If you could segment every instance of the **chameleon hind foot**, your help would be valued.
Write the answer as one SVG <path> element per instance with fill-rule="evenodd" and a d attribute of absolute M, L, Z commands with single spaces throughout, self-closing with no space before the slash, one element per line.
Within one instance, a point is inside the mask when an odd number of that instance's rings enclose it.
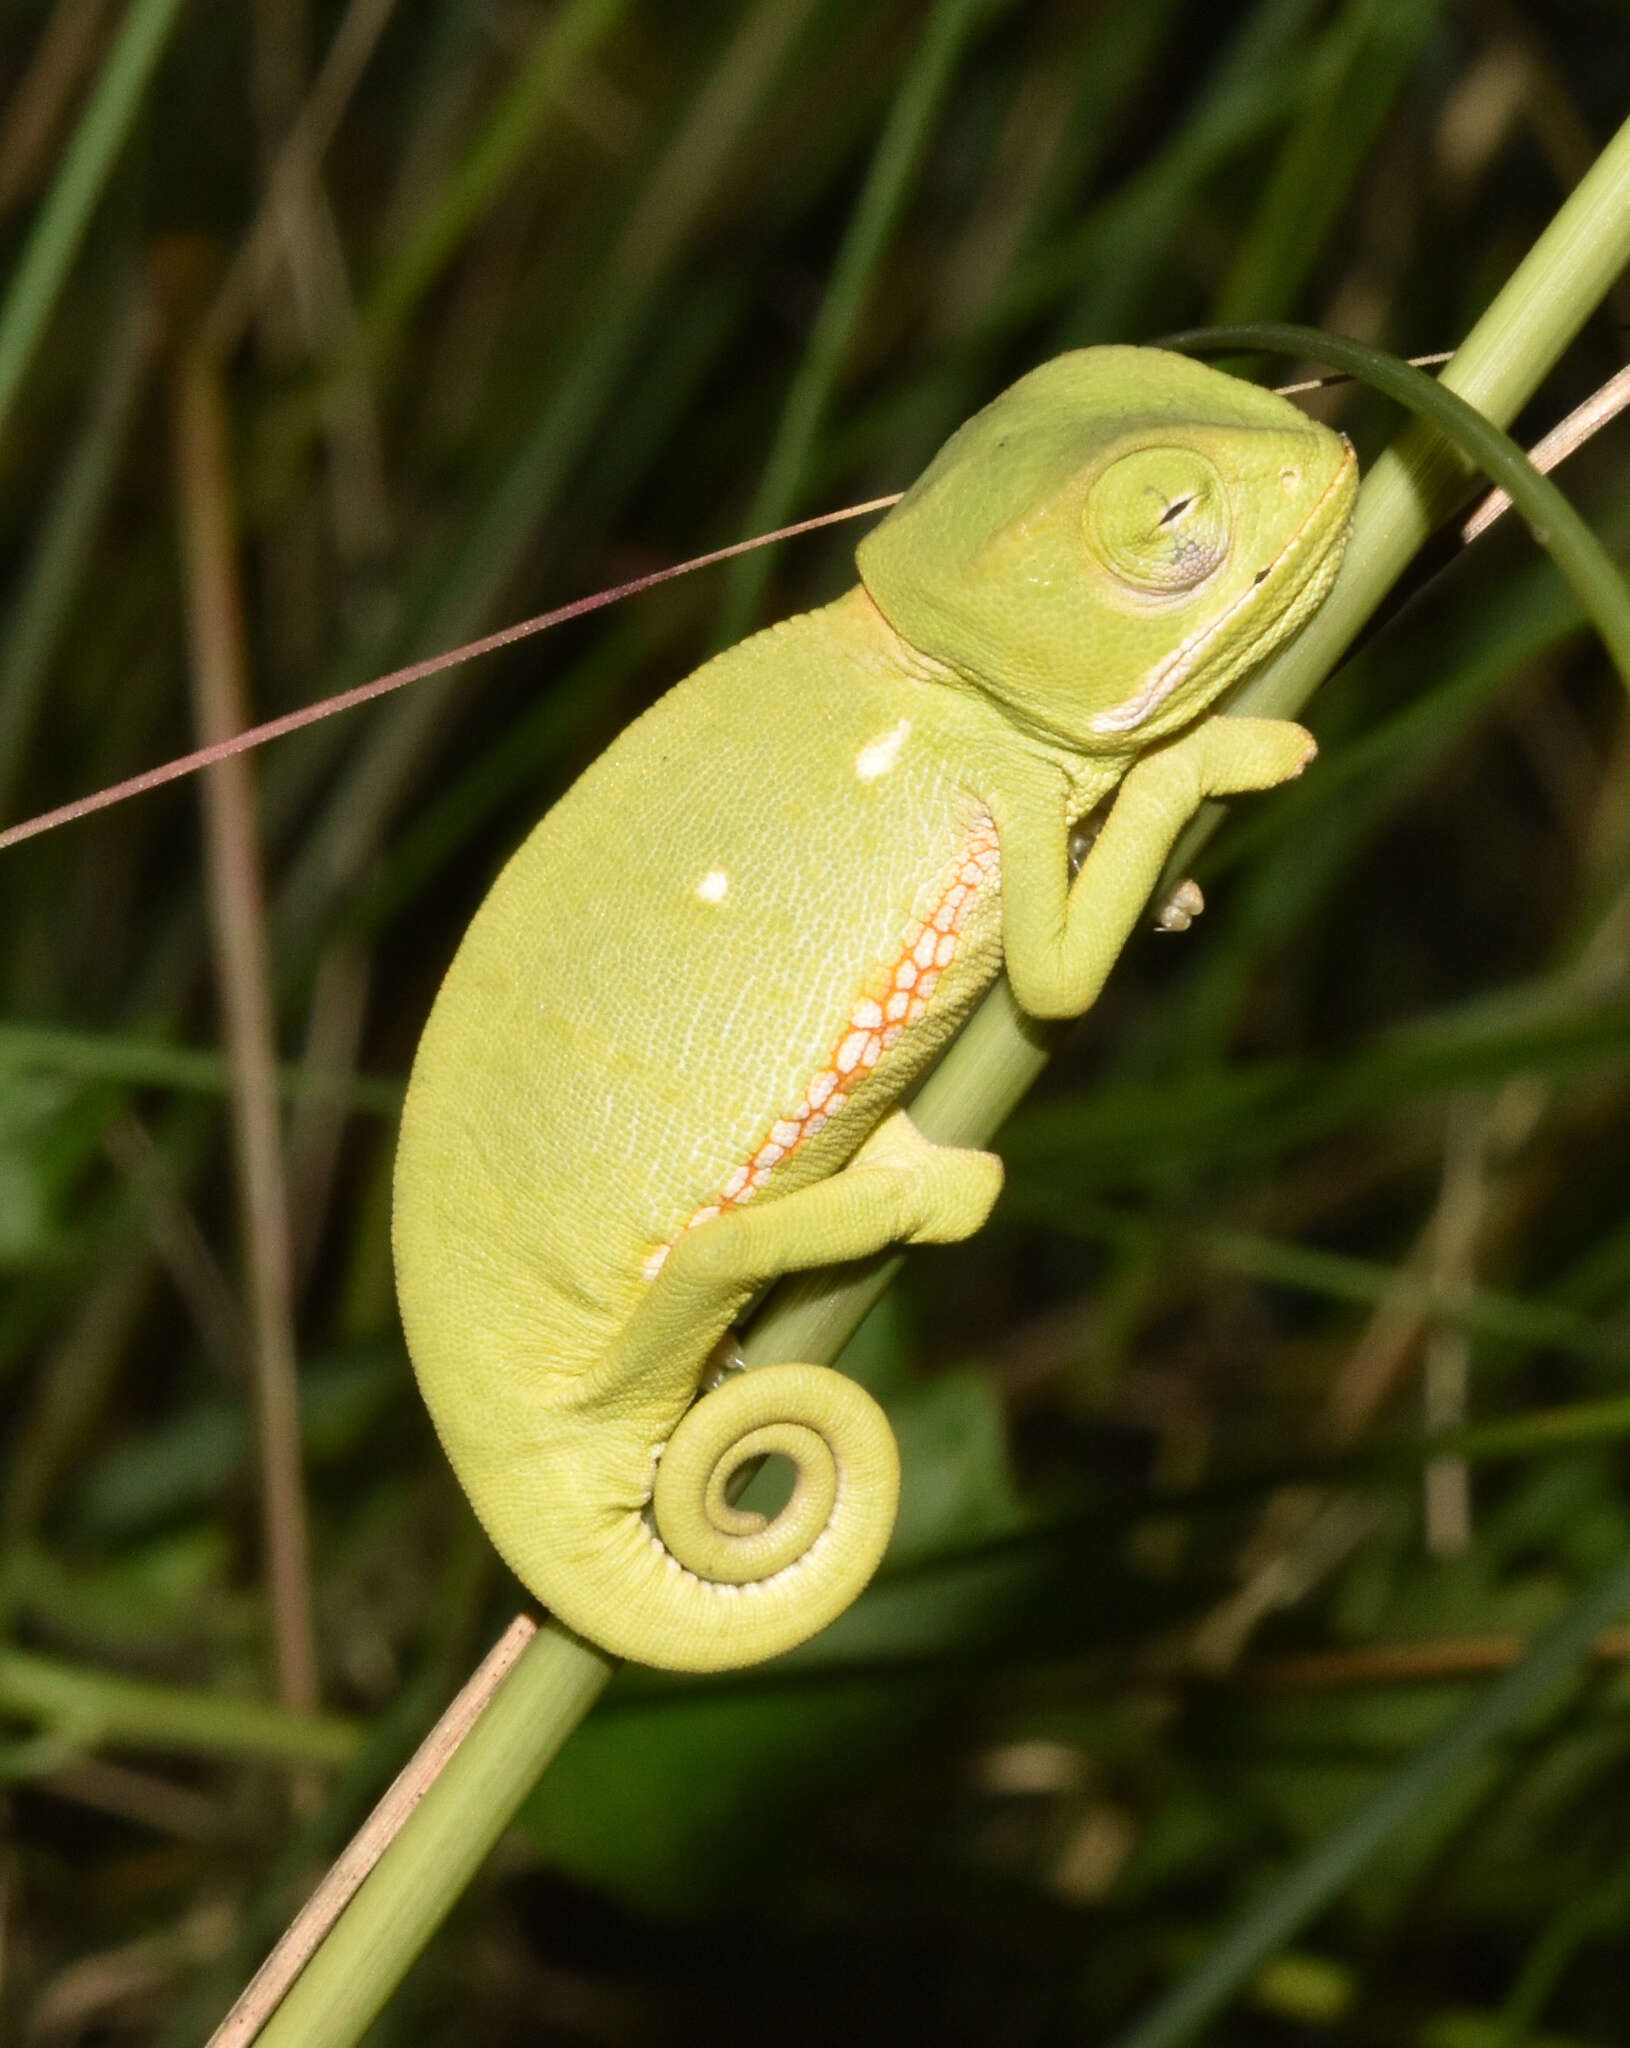
<path fill-rule="evenodd" d="M 972 1235 L 985 1223 L 1002 1188 L 1004 1169 L 999 1155 L 986 1151 L 937 1145 L 922 1135 L 905 1111 L 897 1111 L 882 1122 L 861 1147 L 847 1172 L 889 1171 L 901 1176 L 910 1191 L 902 1201 L 898 1241 L 909 1243 L 951 1243 Z"/>

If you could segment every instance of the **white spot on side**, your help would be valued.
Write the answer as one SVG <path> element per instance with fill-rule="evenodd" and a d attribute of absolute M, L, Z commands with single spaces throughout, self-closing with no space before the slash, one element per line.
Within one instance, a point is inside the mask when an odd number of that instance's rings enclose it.
<path fill-rule="evenodd" d="M 874 1029 L 883 1022 L 883 1013 L 881 1007 L 872 999 L 866 998 L 857 1002 L 851 1014 L 851 1020 L 854 1025 L 868 1029 Z"/>
<path fill-rule="evenodd" d="M 706 873 L 696 887 L 696 894 L 703 901 L 716 904 L 723 901 L 728 891 L 729 879 L 726 871 L 715 869 Z"/>
<path fill-rule="evenodd" d="M 871 781 L 889 772 L 896 764 L 911 729 L 911 720 L 902 718 L 890 731 L 875 738 L 862 746 L 856 756 L 855 769 L 857 777 L 863 781 Z"/>

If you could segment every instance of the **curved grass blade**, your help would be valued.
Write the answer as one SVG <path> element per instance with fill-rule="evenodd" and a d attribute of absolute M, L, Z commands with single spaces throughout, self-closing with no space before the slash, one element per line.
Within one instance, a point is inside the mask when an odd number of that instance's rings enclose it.
<path fill-rule="evenodd" d="M 1630 691 L 1630 589 L 1600 543 L 1555 483 L 1539 471 L 1515 442 L 1455 392 L 1396 356 L 1356 341 L 1292 323 L 1245 323 L 1183 332 L 1167 338 L 1163 345 L 1187 353 L 1233 353 L 1258 350 L 1314 358 L 1362 380 L 1418 415 L 1506 492 L 1596 625 L 1625 686 Z"/>

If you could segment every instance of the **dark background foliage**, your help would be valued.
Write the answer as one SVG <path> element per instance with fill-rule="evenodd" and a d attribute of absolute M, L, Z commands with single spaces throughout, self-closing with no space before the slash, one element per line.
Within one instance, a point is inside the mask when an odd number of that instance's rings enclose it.
<path fill-rule="evenodd" d="M 800 2043 L 1108 2041 L 1630 1542 L 1623 1383 L 1630 1356 L 1630 754 L 1619 688 L 1525 536 L 1502 527 L 1465 553 L 1446 540 L 1316 707 L 1317 772 L 1235 817 L 1200 869 L 1213 907 L 1189 937 L 1140 940 L 1005 1138 L 1010 1191 L 974 1244 L 917 1258 L 848 1361 L 890 1402 L 910 1475 L 897 1551 L 874 1593 L 799 1657 L 705 1687 L 624 1674 L 378 2026 L 379 2042 L 672 2043 L 746 2027 Z M 1222 316 L 1301 317 L 1414 353 L 1455 344 L 1630 104 L 1630 20 L 1607 0 L 959 0 L 415 0 L 181 6 L 74 252 L 53 222 L 75 131 L 141 4 L 14 0 L 0 12 L 0 337 L 41 236 L 74 257 L 0 414 L 0 806 L 13 819 L 188 748 L 197 738 L 200 616 L 237 579 L 248 712 L 266 718 L 505 621 L 804 514 L 900 488 L 965 413 L 1048 353 Z M 854 528 L 684 580 L 274 747 L 222 806 L 257 856 L 235 894 L 187 782 L 0 856 L 0 1709 L 6 1716 L 0 2025 L 30 2044 L 200 2040 L 331 1851 L 517 1604 L 440 1460 L 402 1354 L 390 1289 L 387 1193 L 396 1087 L 460 926 L 527 825 L 629 717 L 719 642 L 844 587 Z M 1208 2037 L 1226 2043 L 1603 2044 L 1623 2040 L 1630 1989 L 1630 1644 L 1612 1636 L 1591 1669 L 1473 1774 L 1455 1779 Z M 300 1632 L 269 1591 L 250 1384 L 277 1340 L 277 1243 L 287 1215 L 322 1716 L 272 1706 Z M 270 1024 L 282 1062 L 282 1195 L 246 1216 L 234 1171 L 234 1124 L 267 1099 L 249 1035 L 220 1056 L 221 987 Z M 1621 364 L 1623 303 L 1595 319 L 1521 424 L 1536 434 Z M 1610 543 L 1630 528 L 1622 436 L 1610 429 L 1565 475 Z M 1311 401 L 1373 456 L 1394 424 L 1380 404 L 1338 390 Z M 199 392 L 225 405 L 224 462 L 184 432 Z M 1456 1455 L 1427 1458 L 1424 1431 L 1466 1427 Z"/>

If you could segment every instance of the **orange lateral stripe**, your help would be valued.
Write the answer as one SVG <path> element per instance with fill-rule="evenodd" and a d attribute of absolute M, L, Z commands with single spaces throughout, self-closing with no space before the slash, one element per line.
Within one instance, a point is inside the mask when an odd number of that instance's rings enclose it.
<path fill-rule="evenodd" d="M 774 1169 L 843 1109 L 850 1093 L 925 1012 L 938 981 L 955 956 L 963 925 L 979 888 L 999 872 L 999 847 L 993 823 L 987 817 L 977 823 L 926 920 L 908 926 L 881 1001 L 866 994 L 856 1000 L 836 1041 L 797 1106 L 775 1120 L 754 1152 L 730 1173 L 713 1201 L 697 1209 L 682 1228 L 688 1230 L 752 1199 L 767 1184 Z M 672 1247 L 665 1243 L 645 1263 L 646 1278 L 654 1277 Z"/>

